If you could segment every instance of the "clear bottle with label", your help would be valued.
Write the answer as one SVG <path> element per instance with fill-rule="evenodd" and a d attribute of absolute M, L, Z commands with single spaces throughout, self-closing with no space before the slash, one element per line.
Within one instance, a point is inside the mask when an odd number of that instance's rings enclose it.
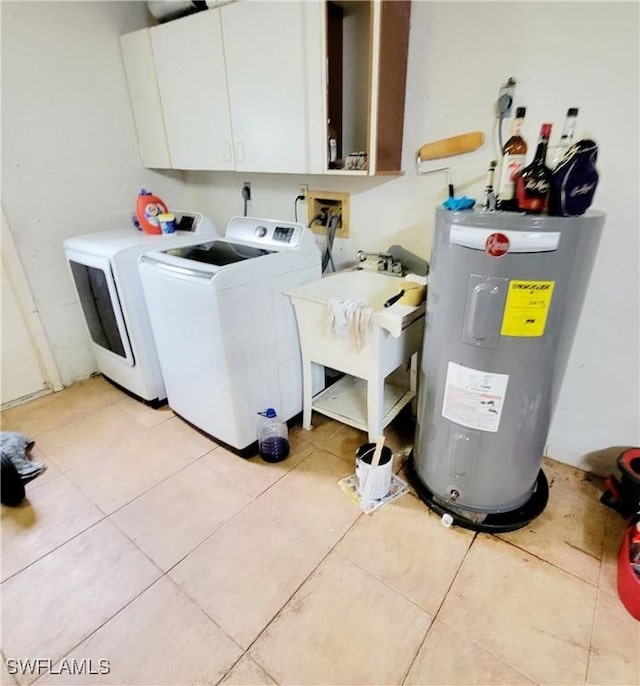
<path fill-rule="evenodd" d="M 338 164 L 337 139 L 337 133 L 335 129 L 332 125 L 329 118 L 327 125 L 328 153 L 328 166 L 331 170 L 337 168 Z"/>
<path fill-rule="evenodd" d="M 559 144 L 552 146 L 548 146 L 546 162 L 547 166 L 553 171 L 558 165 L 566 152 L 571 145 L 574 139 L 576 123 L 579 110 L 578 108 L 568 108 L 563 131 Z"/>
<path fill-rule="evenodd" d="M 279 419 L 274 408 L 269 408 L 262 412 L 258 413 L 259 417 L 257 429 L 258 446 L 260 455 L 266 462 L 280 462 L 288 457 L 290 449 L 287 424 L 283 421 Z"/>
<path fill-rule="evenodd" d="M 502 150 L 503 155 L 498 186 L 498 209 L 508 211 L 516 211 L 518 206 L 515 197 L 515 177 L 524 165 L 528 148 L 527 144 L 521 134 L 523 124 L 526 113 L 526 107 L 517 107 L 511 131 L 511 136 L 505 143 Z"/>
<path fill-rule="evenodd" d="M 481 207 L 484 212 L 493 212 L 496 208 L 496 198 L 494 188 L 494 175 L 497 164 L 496 160 L 492 160 L 489 166 L 487 178 L 487 183 L 484 190 L 483 201 Z"/>

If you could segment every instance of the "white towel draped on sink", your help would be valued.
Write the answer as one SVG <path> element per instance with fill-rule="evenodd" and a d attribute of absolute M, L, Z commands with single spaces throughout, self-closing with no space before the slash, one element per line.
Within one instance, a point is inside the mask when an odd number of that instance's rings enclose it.
<path fill-rule="evenodd" d="M 342 338 L 350 337 L 356 350 L 360 351 L 366 343 L 367 337 L 372 325 L 373 309 L 365 306 L 365 301 L 358 299 L 330 299 L 327 304 L 327 316 L 326 320 L 331 332 Z"/>

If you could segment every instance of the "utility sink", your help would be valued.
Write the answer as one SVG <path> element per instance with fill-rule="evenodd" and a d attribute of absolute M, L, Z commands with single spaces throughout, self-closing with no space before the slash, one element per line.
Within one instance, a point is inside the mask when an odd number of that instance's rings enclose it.
<path fill-rule="evenodd" d="M 303 301 L 319 304 L 325 309 L 330 300 L 337 299 L 349 300 L 353 299 L 362 300 L 365 307 L 373 309 L 375 313 L 372 319 L 373 324 L 388 331 L 395 337 L 400 336 L 403 328 L 419 317 L 424 316 L 425 308 L 424 302 L 418 305 L 408 305 L 398 302 L 385 309 L 384 303 L 404 289 L 417 286 L 416 284 L 401 277 L 362 270 L 345 270 L 305 284 L 285 292 L 292 300 L 295 306 Z"/>
<path fill-rule="evenodd" d="M 285 291 L 290 298 L 295 309 L 302 355 L 304 401 L 303 428 L 311 429 L 311 409 L 368 432 L 370 440 L 376 441 L 383 429 L 416 394 L 417 356 L 421 349 L 424 330 L 425 304 L 408 305 L 398 302 L 385 308 L 384 303 L 412 283 L 400 277 L 359 270 L 346 270 Z M 369 308 L 370 324 L 357 345 L 352 335 L 340 336 L 330 324 L 329 305 L 332 300 L 347 300 L 356 299 L 363 302 L 363 308 Z M 345 373 L 346 377 L 312 397 L 312 367 L 316 363 Z M 403 388 L 385 381 L 386 377 L 401 365 L 411 361 L 411 388 Z"/>

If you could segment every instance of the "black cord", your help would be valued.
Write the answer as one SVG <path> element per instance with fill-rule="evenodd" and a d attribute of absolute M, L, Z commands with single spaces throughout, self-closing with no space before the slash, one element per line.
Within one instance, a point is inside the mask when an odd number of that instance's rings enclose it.
<path fill-rule="evenodd" d="M 247 216 L 247 212 L 248 202 L 251 198 L 251 193 L 249 185 L 243 185 L 242 192 L 242 196 L 244 200 L 244 216 L 246 217 Z"/>
<path fill-rule="evenodd" d="M 337 216 L 335 223 L 332 219 L 329 225 L 327 239 L 327 251 L 332 270 L 335 274 L 336 270 L 332 252 L 333 243 L 335 235 L 337 228 Z"/>
<path fill-rule="evenodd" d="M 341 219 L 340 215 L 328 216 L 328 221 L 326 222 L 327 232 L 327 240 L 324 254 L 322 260 L 322 272 L 324 272 L 330 263 L 333 271 L 336 272 L 335 264 L 333 259 L 332 250 L 335 234 Z"/>
<path fill-rule="evenodd" d="M 311 219 L 308 225 L 309 228 L 311 228 L 312 224 L 319 220 L 321 220 L 323 217 L 322 213 L 319 213 Z"/>
<path fill-rule="evenodd" d="M 295 200 L 294 205 L 294 211 L 295 221 L 298 222 L 297 207 L 299 201 L 305 199 L 305 195 L 298 195 Z"/>

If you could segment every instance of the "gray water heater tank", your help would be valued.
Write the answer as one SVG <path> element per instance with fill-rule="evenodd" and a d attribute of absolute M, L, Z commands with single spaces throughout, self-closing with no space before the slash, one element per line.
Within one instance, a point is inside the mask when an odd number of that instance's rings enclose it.
<path fill-rule="evenodd" d="M 451 514 L 459 525 L 478 530 L 512 530 L 525 525 L 545 508 L 548 490 L 541 466 L 551 418 L 558 395 L 605 220 L 603 212 L 591 211 L 580 217 L 529 216 L 516 213 L 437 210 L 430 270 L 414 450 L 409 475 L 420 496 L 437 512 Z"/>

